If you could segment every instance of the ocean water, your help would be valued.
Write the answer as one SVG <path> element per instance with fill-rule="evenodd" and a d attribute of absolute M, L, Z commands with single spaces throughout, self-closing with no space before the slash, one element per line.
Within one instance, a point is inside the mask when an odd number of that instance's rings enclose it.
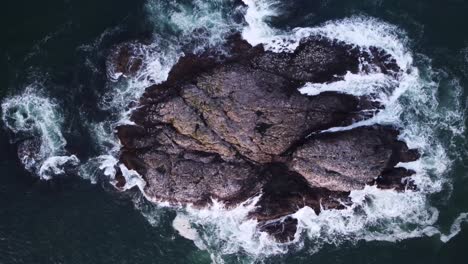
<path fill-rule="evenodd" d="M 345 0 L 290 1 L 280 0 L 181 0 L 175 1 L 153 0 L 126 1 L 52 0 L 40 1 L 21 0 L 5 4 L 2 26 L 0 96 L 2 117 L 0 133 L 0 263 L 378 263 L 467 263 L 464 250 L 468 249 L 468 164 L 466 123 L 468 86 L 468 5 L 465 1 Z M 127 122 L 132 105 L 149 85 L 164 81 L 172 65 L 186 52 L 199 52 L 206 47 L 216 47 L 232 32 L 238 32 L 253 45 L 261 44 L 273 51 L 293 51 L 301 38 L 313 35 L 342 41 L 362 48 L 377 46 L 392 54 L 404 72 L 396 82 L 376 72 L 368 74 L 348 74 L 343 81 L 324 85 L 309 83 L 300 90 L 303 94 L 314 95 L 324 91 L 337 91 L 360 95 L 371 95 L 387 108 L 370 120 L 347 127 L 331 128 L 336 131 L 374 123 L 397 125 L 402 131 L 401 139 L 423 151 L 421 161 L 399 165 L 413 169 L 418 173 L 413 178 L 420 189 L 416 192 L 399 193 L 368 188 L 351 193 L 354 205 L 344 210 L 324 212 L 318 216 L 306 207 L 292 215 L 299 220 L 299 229 L 292 243 L 279 244 L 255 229 L 255 221 L 244 218 L 255 203 L 255 198 L 230 211 L 215 201 L 212 207 L 202 210 L 191 208 L 175 208 L 149 202 L 140 191 L 144 184 L 138 174 L 121 167 L 127 180 L 127 192 L 119 193 L 112 188 L 114 166 L 120 166 L 117 161 L 119 144 L 112 134 L 116 125 Z M 121 76 L 105 64 L 113 46 L 129 41 L 140 41 L 135 45 L 144 61 L 142 70 L 135 76 Z M 40 146 L 31 155 L 19 157 L 16 153 L 20 140 L 29 139 L 27 146 Z"/>

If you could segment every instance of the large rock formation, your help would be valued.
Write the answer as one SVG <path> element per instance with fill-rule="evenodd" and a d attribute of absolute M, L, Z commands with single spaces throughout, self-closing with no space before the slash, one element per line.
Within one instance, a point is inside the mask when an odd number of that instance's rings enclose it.
<path fill-rule="evenodd" d="M 136 125 L 118 126 L 118 135 L 123 145 L 120 161 L 130 169 L 136 170 L 146 181 L 145 194 L 153 199 L 178 204 L 192 203 L 203 207 L 214 198 L 231 205 L 235 205 L 253 196 L 263 193 L 257 208 L 251 215 L 262 223 L 260 227 L 284 241 L 294 235 L 296 222 L 290 217 L 279 223 L 269 221 L 284 217 L 304 206 L 310 206 L 319 213 L 321 206 L 327 208 L 340 208 L 347 199 L 348 191 L 361 189 L 367 184 L 377 184 L 383 188 L 404 188 L 401 178 L 411 175 L 410 171 L 393 168 L 400 161 L 410 161 L 418 158 L 417 151 L 409 150 L 405 144 L 397 140 L 398 132 L 390 127 L 373 126 L 334 133 L 321 133 L 321 131 L 334 127 L 346 126 L 370 116 L 379 110 L 379 106 L 368 99 L 337 93 L 324 93 L 311 97 L 300 94 L 297 89 L 307 82 L 329 82 L 338 80 L 349 71 L 379 71 L 396 77 L 400 69 L 387 53 L 374 48 L 367 52 L 339 43 L 320 38 L 312 38 L 302 41 L 294 53 L 275 53 L 263 50 L 262 46 L 254 47 L 234 36 L 225 47 L 232 56 L 225 58 L 210 56 L 209 52 L 200 56 L 186 55 L 174 66 L 166 82 L 148 88 L 131 118 Z M 118 62 L 118 68 L 132 70 L 135 64 L 129 60 L 128 49 L 123 49 L 124 55 L 113 54 L 115 58 L 127 58 Z M 119 186 L 125 184 L 121 176 Z"/>

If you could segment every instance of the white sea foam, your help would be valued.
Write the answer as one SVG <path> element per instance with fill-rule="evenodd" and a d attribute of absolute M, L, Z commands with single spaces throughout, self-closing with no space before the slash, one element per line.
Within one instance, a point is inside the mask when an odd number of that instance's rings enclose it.
<path fill-rule="evenodd" d="M 466 222 L 468 222 L 468 213 L 463 213 L 459 215 L 452 225 L 450 229 L 450 233 L 446 235 L 445 234 L 441 234 L 441 238 L 439 239 L 445 243 L 449 241 L 458 234 L 461 230 L 461 225 Z"/>
<path fill-rule="evenodd" d="M 63 117 L 60 111 L 60 106 L 53 100 L 47 97 L 42 94 L 40 85 L 31 85 L 25 89 L 22 94 L 10 97 L 5 99 L 2 104 L 2 119 L 7 128 L 15 134 L 22 143 L 21 151 L 19 151 L 20 159 L 28 170 L 37 174 L 43 179 L 50 179 L 54 176 L 64 174 L 65 167 L 78 165 L 79 161 L 77 157 L 73 155 L 69 156 L 65 149 L 66 141 L 61 131 L 64 121 Z"/>
<path fill-rule="evenodd" d="M 199 235 L 197 230 L 193 228 L 192 227 L 189 218 L 182 214 L 178 214 L 174 220 L 173 221 L 173 228 L 178 231 L 179 234 L 183 237 L 190 240 L 194 241 L 198 241 L 199 239 Z"/>
<path fill-rule="evenodd" d="M 364 240 L 371 241 L 375 240 L 384 241 L 397 241 L 409 238 L 416 237 L 426 234 L 432 235 L 436 233 L 436 229 L 432 226 L 436 221 L 438 217 L 438 212 L 435 208 L 427 207 L 426 197 L 408 190 L 406 193 L 401 193 L 390 190 L 381 190 L 375 187 L 368 186 L 363 190 L 351 192 L 350 196 L 353 202 L 352 205 L 343 210 L 324 210 L 318 215 L 311 209 L 306 207 L 296 212 L 293 216 L 299 220 L 299 226 L 300 232 L 305 232 L 308 236 L 316 244 L 339 244 L 345 241 L 356 242 L 360 240 Z"/>
<path fill-rule="evenodd" d="M 245 15 L 245 19 L 248 25 L 243 29 L 242 33 L 242 37 L 246 40 L 251 44 L 254 45 L 271 43 L 272 38 L 279 35 L 279 31 L 269 26 L 266 21 L 269 17 L 273 17 L 277 15 L 278 11 L 274 8 L 278 1 L 256 0 L 243 0 L 244 4 L 248 6 L 248 8 Z"/>
<path fill-rule="evenodd" d="M 146 88 L 154 84 L 160 83 L 167 79 L 169 71 L 183 53 L 177 50 L 177 44 L 167 43 L 163 40 L 155 39 L 152 44 L 147 45 L 139 43 L 130 43 L 128 44 L 132 51 L 131 52 L 135 59 L 141 59 L 142 61 L 140 68 L 133 76 L 126 76 L 116 70 L 111 63 L 108 63 L 107 74 L 109 81 L 110 90 L 105 94 L 101 104 L 101 108 L 119 113 L 118 122 L 127 122 L 131 110 L 130 103 L 138 101 Z"/>
<path fill-rule="evenodd" d="M 207 47 L 215 47 L 219 44 L 224 42 L 228 34 L 241 29 L 242 23 L 234 18 L 240 13 L 240 7 L 236 8 L 233 0 L 196 0 L 184 3 L 178 3 L 161 0 L 149 0 L 146 5 L 146 9 L 157 31 L 167 33 L 169 30 L 176 33 L 172 36 L 166 36 L 166 39 L 170 39 L 175 45 L 192 47 L 192 52 L 198 52 Z"/>
<path fill-rule="evenodd" d="M 377 100 L 381 102 L 387 101 L 389 96 L 386 92 L 390 92 L 391 87 L 395 85 L 396 80 L 382 73 L 373 73 L 369 74 L 359 73 L 355 74 L 348 72 L 343 79 L 338 81 L 324 84 L 320 83 L 308 83 L 303 87 L 299 89 L 300 92 L 311 96 L 317 95 L 323 92 L 331 91 L 336 92 L 343 92 L 357 96 L 372 95 L 378 96 Z"/>
<path fill-rule="evenodd" d="M 199 209 L 188 205 L 185 213 L 178 213 L 186 218 L 191 227 L 199 230 L 195 239 L 195 244 L 202 249 L 206 249 L 215 255 L 226 255 L 244 252 L 251 256 L 264 256 L 287 253 L 287 245 L 280 244 L 271 239 L 267 233 L 259 232 L 257 228 L 257 221 L 248 217 L 249 212 L 253 210 L 261 196 L 256 196 L 234 208 L 228 208 L 223 204 L 213 199 L 212 205 L 203 209 Z"/>
<path fill-rule="evenodd" d="M 53 175 L 61 175 L 65 174 L 65 171 L 64 166 L 66 165 L 73 166 L 77 166 L 80 162 L 80 160 L 74 155 L 70 155 L 72 156 L 58 156 L 48 157 L 42 164 L 39 170 L 39 174 L 42 178 L 47 180 L 52 179 Z"/>

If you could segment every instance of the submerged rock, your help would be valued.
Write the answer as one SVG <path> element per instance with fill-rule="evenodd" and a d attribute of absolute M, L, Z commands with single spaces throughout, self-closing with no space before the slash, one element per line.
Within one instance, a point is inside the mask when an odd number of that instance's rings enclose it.
<path fill-rule="evenodd" d="M 370 116 L 379 110 L 379 106 L 366 98 L 337 93 L 322 93 L 316 96 L 304 96 L 297 90 L 307 82 L 328 82 L 338 80 L 348 72 L 374 71 L 395 75 L 400 71 L 394 60 L 385 52 L 372 48 L 367 52 L 339 43 L 320 38 L 312 38 L 302 41 L 294 53 L 275 53 L 264 51 L 262 46 L 252 47 L 240 38 L 232 37 L 225 46 L 231 56 L 226 58 L 210 56 L 209 52 L 198 56 L 186 55 L 174 66 L 166 82 L 148 88 L 130 119 L 136 124 L 119 126 L 117 132 L 122 144 L 120 162 L 139 173 L 146 180 L 145 195 L 155 201 L 166 201 L 175 204 L 193 204 L 204 207 L 214 198 L 234 206 L 256 195 L 262 194 L 256 209 L 249 216 L 260 221 L 260 229 L 269 232 L 282 242 L 292 239 L 296 230 L 297 221 L 287 216 L 307 205 L 319 213 L 322 208 L 343 208 L 350 190 L 363 189 L 366 184 L 374 184 L 386 188 L 405 188 L 401 180 L 413 172 L 394 168 L 397 163 L 418 159 L 417 151 L 408 149 L 404 143 L 397 140 L 398 132 L 394 128 L 377 126 L 332 133 L 320 132 L 333 127 L 346 126 Z M 125 65 L 131 60 L 124 56 L 117 68 L 132 70 L 135 64 Z M 124 186 L 124 179 L 120 178 L 119 184 Z M 364 60 L 366 68 L 359 67 Z"/>
<path fill-rule="evenodd" d="M 151 46 L 140 42 L 135 41 L 123 43 L 114 47 L 111 51 L 107 58 L 106 65 L 108 78 L 113 81 L 117 81 L 121 77 L 127 78 L 134 77 L 146 66 L 145 63 L 146 56 L 152 52 L 155 52 Z"/>

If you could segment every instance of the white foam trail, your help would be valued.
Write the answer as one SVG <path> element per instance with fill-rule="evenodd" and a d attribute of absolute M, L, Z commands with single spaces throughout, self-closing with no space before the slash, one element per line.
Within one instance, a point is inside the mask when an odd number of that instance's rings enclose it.
<path fill-rule="evenodd" d="M 75 155 L 70 155 L 72 156 L 55 156 L 47 158 L 42 164 L 39 170 L 39 175 L 44 179 L 48 180 L 52 179 L 53 175 L 60 175 L 65 174 L 64 166 L 67 165 L 75 166 L 79 165 L 80 161 Z"/>
<path fill-rule="evenodd" d="M 313 28 L 295 28 L 293 37 L 299 39 L 313 35 L 321 36 L 355 45 L 362 48 L 374 46 L 383 49 L 395 58 L 399 66 L 404 70 L 411 68 L 413 63 L 413 59 L 412 55 L 407 48 L 408 41 L 404 32 L 396 26 L 389 24 L 373 18 L 360 16 L 356 16 L 347 19 L 331 21 L 319 27 Z"/>
<path fill-rule="evenodd" d="M 73 166 L 78 165 L 79 161 L 75 155 L 68 156 L 65 147 L 67 143 L 61 131 L 64 121 L 62 114 L 60 112 L 60 106 L 53 100 L 41 94 L 41 87 L 38 85 L 30 85 L 22 94 L 6 98 L 2 104 L 2 119 L 7 128 L 17 135 L 22 142 L 19 153 L 20 159 L 28 170 L 37 174 L 43 179 L 50 179 L 57 175 L 64 174 L 66 165 Z"/>
<path fill-rule="evenodd" d="M 468 222 L 468 213 L 463 213 L 459 215 L 452 225 L 450 229 L 450 233 L 447 235 L 441 234 L 441 238 L 440 238 L 442 242 L 446 243 L 449 241 L 459 233 L 461 232 L 461 226 L 464 222 Z"/>
<path fill-rule="evenodd" d="M 324 84 L 320 83 L 308 83 L 303 87 L 298 90 L 303 94 L 313 96 L 325 92 L 343 92 L 357 96 L 372 95 L 377 95 L 383 98 L 375 98 L 379 101 L 384 102 L 388 100 L 388 94 L 384 91 L 389 91 L 395 84 L 396 80 L 389 76 L 382 73 L 373 73 L 369 74 L 359 73 L 355 74 L 348 72 L 343 78 L 343 80 Z"/>
<path fill-rule="evenodd" d="M 150 17 L 158 31 L 167 31 L 169 29 L 176 32 L 176 38 L 172 41 L 176 44 L 187 45 L 193 48 L 192 52 L 197 52 L 202 50 L 206 47 L 214 47 L 224 42 L 227 36 L 234 31 L 239 31 L 242 26 L 241 21 L 236 21 L 235 16 L 240 13 L 240 8 L 234 6 L 234 1 L 228 0 L 195 0 L 188 3 L 179 3 L 157 0 L 149 0 L 146 5 L 146 9 Z"/>

